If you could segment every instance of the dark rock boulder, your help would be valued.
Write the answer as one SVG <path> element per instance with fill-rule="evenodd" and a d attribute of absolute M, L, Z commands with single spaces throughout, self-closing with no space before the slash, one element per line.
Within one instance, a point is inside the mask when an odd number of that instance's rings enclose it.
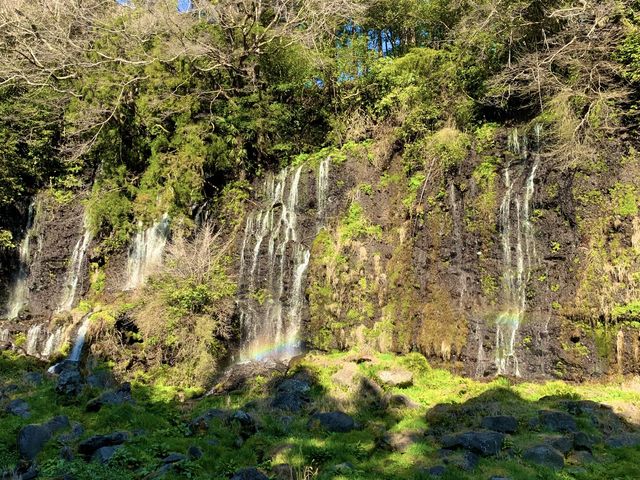
<path fill-rule="evenodd" d="M 568 433 L 572 433 L 578 431 L 575 419 L 571 415 L 563 412 L 550 410 L 540 410 L 538 415 L 540 423 L 542 427 L 555 432 Z"/>
<path fill-rule="evenodd" d="M 640 434 L 634 433 L 625 433 L 609 436 L 605 441 L 606 446 L 612 448 L 616 448 L 635 447 L 640 445 Z"/>
<path fill-rule="evenodd" d="M 352 417 L 340 411 L 335 412 L 319 413 L 314 414 L 309 421 L 308 428 L 313 428 L 318 427 L 329 432 L 343 433 L 352 431 L 357 428 L 357 424 Z"/>
<path fill-rule="evenodd" d="M 52 434 L 46 426 L 40 425 L 32 424 L 24 427 L 18 432 L 18 450 L 20 458 L 32 462 L 50 439 Z"/>
<path fill-rule="evenodd" d="M 238 410 L 231 415 L 231 416 L 227 418 L 227 423 L 231 425 L 237 425 L 239 428 L 241 437 L 245 439 L 253 435 L 257 432 L 257 424 L 255 420 L 251 415 L 246 412 L 242 410 Z"/>
<path fill-rule="evenodd" d="M 575 450 L 591 452 L 596 443 L 594 438 L 584 432 L 578 432 L 574 435 L 573 442 L 573 447 Z"/>
<path fill-rule="evenodd" d="M 441 442 L 442 446 L 449 449 L 454 448 L 463 448 L 484 456 L 490 456 L 495 455 L 501 451 L 504 442 L 505 436 L 502 432 L 486 431 L 471 431 L 443 436 Z"/>
<path fill-rule="evenodd" d="M 106 392 L 101 395 L 100 396 L 89 401 L 86 406 L 86 411 L 91 412 L 98 412 L 103 406 L 120 405 L 126 403 L 130 403 L 133 401 L 131 393 L 131 387 L 130 383 L 125 383 L 116 390 Z"/>
<path fill-rule="evenodd" d="M 202 449 L 197 446 L 193 445 L 188 448 L 187 453 L 188 458 L 192 460 L 196 460 L 202 458 L 204 454 Z"/>
<path fill-rule="evenodd" d="M 526 461 L 558 470 L 564 468 L 564 458 L 561 453 L 550 446 L 546 445 L 539 445 L 528 449 L 523 452 L 523 457 Z"/>
<path fill-rule="evenodd" d="M 115 446 L 106 446 L 99 448 L 95 451 L 91 457 L 92 461 L 96 461 L 102 464 L 107 464 L 115 454 L 120 447 L 120 444 Z"/>
<path fill-rule="evenodd" d="M 443 476 L 446 472 L 446 467 L 442 465 L 437 465 L 427 469 L 426 472 L 429 475 L 433 477 L 439 477 Z"/>
<path fill-rule="evenodd" d="M 559 436 L 557 437 L 553 437 L 548 439 L 548 443 L 555 449 L 562 453 L 565 456 L 572 450 L 573 446 L 573 438 L 566 436 Z"/>
<path fill-rule="evenodd" d="M 12 415 L 18 416 L 22 418 L 30 418 L 30 411 L 29 404 L 25 400 L 21 399 L 17 399 L 10 402 L 5 409 L 6 412 Z"/>
<path fill-rule="evenodd" d="M 162 459 L 163 464 L 168 464 L 175 463 L 186 460 L 188 458 L 184 455 L 179 453 L 171 453 Z"/>
<path fill-rule="evenodd" d="M 209 428 L 212 421 L 216 420 L 221 422 L 224 421 L 228 418 L 228 414 L 224 410 L 218 409 L 210 409 L 192 420 L 189 425 L 189 428 L 192 434 L 200 432 L 206 432 Z"/>
<path fill-rule="evenodd" d="M 25 382 L 33 386 L 37 386 L 41 385 L 43 380 L 43 376 L 41 373 L 37 372 L 28 372 L 24 374 L 23 378 Z"/>
<path fill-rule="evenodd" d="M 596 460 L 592 453 L 588 451 L 584 450 L 580 450 L 575 452 L 570 456 L 569 461 L 574 464 L 580 465 L 584 465 L 596 462 Z"/>
<path fill-rule="evenodd" d="M 472 452 L 466 450 L 455 452 L 446 449 L 442 451 L 441 456 L 443 456 L 443 462 L 446 465 L 451 465 L 465 471 L 470 471 L 475 469 L 479 462 L 478 456 Z"/>
<path fill-rule="evenodd" d="M 293 378 L 289 378 L 284 380 L 277 385 L 276 391 L 282 393 L 286 393 L 303 395 L 308 393 L 311 389 L 309 383 L 303 380 Z"/>
<path fill-rule="evenodd" d="M 91 457 L 99 448 L 120 445 L 127 441 L 129 437 L 128 433 L 124 432 L 114 432 L 114 433 L 103 435 L 95 435 L 81 442 L 78 446 L 78 452 L 87 457 Z"/>
<path fill-rule="evenodd" d="M 292 392 L 278 392 L 271 403 L 272 407 L 279 410 L 291 412 L 298 412 L 307 406 L 309 402 L 309 398 L 303 394 Z"/>
<path fill-rule="evenodd" d="M 261 472 L 255 468 L 251 467 L 252 468 L 244 468 L 239 470 L 235 472 L 231 478 L 231 480 L 269 480 L 269 478 Z"/>
<path fill-rule="evenodd" d="M 499 416 L 491 416 L 483 418 L 481 424 L 482 428 L 489 430 L 505 433 L 515 433 L 518 427 L 518 423 L 516 418 L 512 416 L 507 416 L 501 415 Z"/>
<path fill-rule="evenodd" d="M 29 461 L 33 461 L 45 445 L 51 438 L 53 434 L 59 430 L 69 427 L 69 419 L 65 416 L 58 416 L 43 424 L 33 424 L 23 427 L 18 434 L 18 450 L 20 458 Z"/>
<path fill-rule="evenodd" d="M 67 397 L 73 397 L 77 396 L 82 392 L 83 384 L 82 377 L 78 368 L 66 368 L 60 372 L 56 387 L 56 392 Z"/>

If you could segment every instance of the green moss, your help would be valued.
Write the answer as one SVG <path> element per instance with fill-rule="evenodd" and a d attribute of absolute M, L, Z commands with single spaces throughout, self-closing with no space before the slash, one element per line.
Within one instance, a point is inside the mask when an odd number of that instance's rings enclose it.
<path fill-rule="evenodd" d="M 636 216 L 638 213 L 638 194 L 637 189 L 634 185 L 630 184 L 616 183 L 614 187 L 610 191 L 613 203 L 613 212 L 618 215 L 626 217 L 629 216 Z"/>

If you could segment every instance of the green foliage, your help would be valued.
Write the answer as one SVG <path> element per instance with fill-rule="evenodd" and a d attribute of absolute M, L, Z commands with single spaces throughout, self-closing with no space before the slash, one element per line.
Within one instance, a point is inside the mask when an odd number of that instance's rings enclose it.
<path fill-rule="evenodd" d="M 368 236 L 381 239 L 382 235 L 382 227 L 378 225 L 372 225 L 364 215 L 362 206 L 356 202 L 352 202 L 346 214 L 342 220 L 338 229 L 338 234 L 342 240 L 350 240 L 355 239 L 361 236 Z"/>
<path fill-rule="evenodd" d="M 638 214 L 638 195 L 636 187 L 631 184 L 616 183 L 616 185 L 611 189 L 610 193 L 612 198 L 614 213 L 623 217 L 630 216 L 634 216 Z"/>

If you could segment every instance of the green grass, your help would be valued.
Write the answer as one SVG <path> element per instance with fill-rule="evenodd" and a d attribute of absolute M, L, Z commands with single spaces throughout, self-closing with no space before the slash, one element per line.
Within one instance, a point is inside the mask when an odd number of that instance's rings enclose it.
<path fill-rule="evenodd" d="M 379 406 L 375 397 L 361 389 L 357 382 L 351 389 L 336 385 L 331 376 L 349 361 L 351 353 L 309 355 L 296 367 L 315 378 L 312 407 L 321 410 L 345 410 L 362 425 L 362 429 L 343 434 L 333 434 L 307 429 L 308 411 L 298 414 L 286 414 L 269 408 L 268 378 L 257 378 L 239 392 L 193 400 L 183 391 L 167 386 L 133 385 L 134 404 L 106 407 L 97 413 L 84 412 L 86 401 L 98 394 L 99 390 L 87 390 L 76 402 L 64 403 L 55 392 L 53 379 L 47 379 L 36 388 L 22 380 L 26 371 L 42 371 L 42 364 L 2 352 L 0 363 L 2 386 L 13 384 L 19 386 L 10 398 L 25 398 L 31 406 L 32 416 L 26 420 L 2 413 L 0 435 L 0 470 L 16 465 L 16 434 L 24 424 L 44 422 L 56 414 L 66 414 L 72 422 L 80 422 L 86 429 L 84 436 L 121 430 L 132 432 L 132 438 L 116 455 L 107 469 L 80 459 L 69 462 L 60 460 L 58 443 L 51 440 L 38 459 L 42 478 L 54 478 L 64 473 L 72 473 L 77 480 L 142 479 L 161 467 L 161 459 L 171 452 L 185 453 L 190 446 L 198 446 L 205 452 L 201 459 L 183 462 L 165 478 L 223 479 L 242 466 L 258 466 L 268 472 L 272 465 L 287 463 L 299 472 L 306 471 L 308 479 L 421 479 L 419 469 L 439 464 L 438 443 L 430 436 L 422 437 L 404 453 L 391 452 L 378 447 L 383 433 L 418 432 L 450 423 L 452 428 L 476 428 L 487 411 L 517 415 L 522 427 L 520 433 L 509 438 L 508 444 L 517 452 L 545 440 L 547 432 L 525 427 L 540 408 L 554 408 L 558 397 L 610 402 L 621 401 L 640 406 L 640 393 L 623 387 L 621 383 L 573 385 L 558 381 L 543 383 L 516 383 L 504 378 L 481 382 L 456 376 L 445 370 L 431 368 L 422 356 L 415 354 L 399 357 L 389 354 L 377 354 L 373 361 L 357 365 L 360 377 L 374 379 L 380 370 L 390 368 L 408 368 L 414 373 L 414 385 L 407 388 L 384 388 L 384 393 L 405 395 L 419 406 L 414 409 Z M 477 469 L 471 473 L 452 469 L 444 478 L 465 480 L 489 478 L 493 475 L 503 475 L 516 480 L 532 479 L 587 480 L 640 478 L 639 449 L 608 450 L 601 445 L 594 451 L 598 463 L 577 467 L 569 465 L 559 473 L 526 464 L 518 457 L 510 457 L 506 451 L 496 458 L 482 459 Z M 259 432 L 240 442 L 238 427 L 214 420 L 207 432 L 189 435 L 189 420 L 211 408 L 228 410 L 246 409 L 259 420 Z M 585 432 L 598 433 L 589 418 L 577 417 L 578 424 Z"/>

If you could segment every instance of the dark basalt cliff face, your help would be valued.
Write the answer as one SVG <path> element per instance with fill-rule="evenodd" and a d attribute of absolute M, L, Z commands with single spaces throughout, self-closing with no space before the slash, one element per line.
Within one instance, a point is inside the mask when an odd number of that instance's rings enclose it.
<path fill-rule="evenodd" d="M 421 168 L 411 167 L 406 154 L 370 141 L 334 151 L 254 182 L 253 197 L 245 203 L 245 216 L 234 231 L 225 234 L 232 243 L 230 275 L 238 280 L 235 315 L 239 332 L 233 348 L 250 357 L 285 353 L 302 340 L 310 349 L 360 348 L 397 352 L 421 351 L 433 361 L 475 378 L 502 374 L 530 378 L 558 378 L 578 380 L 614 373 L 640 372 L 640 329 L 625 316 L 640 286 L 637 274 L 640 255 L 640 222 L 634 197 L 640 165 L 637 158 L 612 150 L 600 159 L 558 166 L 540 125 L 513 128 L 495 128 L 489 141 L 444 128 L 446 149 L 435 155 L 426 150 Z M 56 319 L 57 325 L 66 321 L 58 311 L 73 257 L 84 231 L 83 208 L 80 198 L 62 205 L 42 194 L 33 230 L 28 280 L 28 306 L 12 329 L 26 332 L 30 326 Z M 94 259 L 91 241 L 80 266 L 75 305 L 89 289 L 89 263 L 94 260 L 104 276 L 99 297 L 106 303 L 122 298 L 127 279 L 127 249 Z M 135 316 L 117 320 L 135 330 Z M 464 144 L 455 155 L 445 150 Z"/>

